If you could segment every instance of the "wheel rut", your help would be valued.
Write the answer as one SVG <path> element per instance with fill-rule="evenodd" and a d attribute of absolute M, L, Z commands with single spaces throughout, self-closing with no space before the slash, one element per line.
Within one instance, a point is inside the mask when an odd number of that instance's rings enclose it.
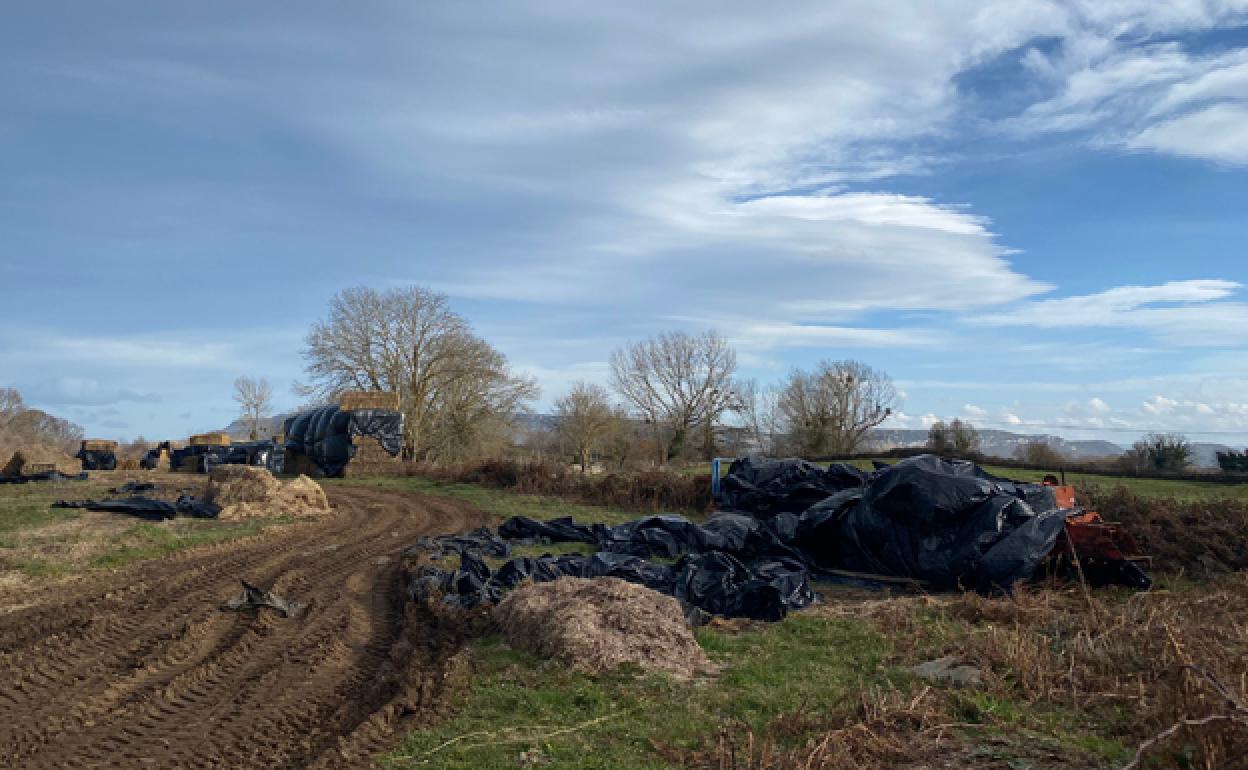
<path fill-rule="evenodd" d="M 442 624 L 428 623 L 403 600 L 400 552 L 421 536 L 468 529 L 488 523 L 489 515 L 454 501 L 360 487 L 338 486 L 327 489 L 337 513 L 321 521 L 143 563 L 71 584 L 63 593 L 0 617 L 0 723 L 0 766 L 18 768 L 103 767 L 247 768 L 366 767 L 408 730 L 442 711 L 447 665 L 463 639 Z M 239 579 L 271 587 L 276 594 L 310 605 L 299 617 L 282 618 L 274 613 L 226 613 L 219 605 L 240 590 Z"/>

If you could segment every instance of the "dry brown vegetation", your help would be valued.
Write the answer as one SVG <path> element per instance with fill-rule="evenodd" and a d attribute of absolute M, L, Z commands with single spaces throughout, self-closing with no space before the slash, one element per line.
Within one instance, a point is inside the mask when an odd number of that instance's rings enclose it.
<path fill-rule="evenodd" d="M 1108 520 L 1122 523 L 1138 542 L 1142 553 L 1152 556 L 1152 567 L 1159 572 L 1184 574 L 1190 577 L 1201 579 L 1248 568 L 1248 501 L 1233 498 L 1182 500 L 1143 496 L 1121 486 L 1110 489 L 1093 487 L 1079 490 L 1079 497 Z"/>
<path fill-rule="evenodd" d="M 417 463 L 407 465 L 407 474 L 438 480 L 477 484 L 518 493 L 557 497 L 575 502 L 640 512 L 673 511 L 700 514 L 711 505 L 709 475 L 685 475 L 659 471 L 586 475 L 557 463 L 497 459 L 445 466 Z"/>
<path fill-rule="evenodd" d="M 1130 748 L 1124 767 L 1244 768 L 1248 753 L 1248 575 L 1240 573 L 1186 590 L 1093 596 L 1078 589 L 1032 589 L 1008 598 L 987 598 L 975 595 L 834 600 L 810 612 L 868 621 L 892 642 L 891 664 L 905 667 L 951 653 L 984 673 L 982 685 L 966 690 L 914 681 L 897 687 L 863 691 L 858 702 L 828 710 L 799 709 L 776 718 L 761 731 L 730 723 L 701 750 L 667 753 L 689 767 L 729 770 L 837 770 L 845 768 L 988 766 L 983 746 L 1021 732 L 1093 732 Z M 1038 767 L 1101 767 L 1106 762 L 1075 742 L 1039 741 L 1031 758 Z M 1011 743 L 1012 756 L 1027 746 Z"/>

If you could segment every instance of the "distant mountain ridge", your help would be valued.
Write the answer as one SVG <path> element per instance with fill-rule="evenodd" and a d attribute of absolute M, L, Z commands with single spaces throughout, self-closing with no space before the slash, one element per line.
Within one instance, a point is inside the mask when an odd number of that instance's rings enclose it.
<path fill-rule="evenodd" d="M 1032 441 L 1041 440 L 1058 452 L 1073 460 L 1084 460 L 1122 455 L 1126 448 L 1112 442 L 1101 440 L 1072 440 L 1049 434 L 1039 435 L 1020 434 L 999 430 L 979 430 L 980 450 L 985 455 L 1004 458 L 1014 458 L 1018 448 Z M 868 439 L 878 449 L 921 447 L 927 444 L 928 430 L 876 429 L 869 434 Z"/>

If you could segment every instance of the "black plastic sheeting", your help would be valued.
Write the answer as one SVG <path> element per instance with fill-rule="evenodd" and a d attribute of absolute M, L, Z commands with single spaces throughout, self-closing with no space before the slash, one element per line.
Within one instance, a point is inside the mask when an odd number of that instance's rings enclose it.
<path fill-rule="evenodd" d="M 226 464 L 246 465 L 265 468 L 274 473 L 282 473 L 284 469 L 285 446 L 272 440 L 235 443 L 228 446 L 198 445 L 173 450 L 169 453 L 172 469 L 184 468 L 186 460 L 191 459 L 195 472 L 208 473 L 216 466 Z M 159 449 L 150 451 L 144 459 L 145 466 L 155 467 L 159 457 Z"/>
<path fill-rule="evenodd" d="M 228 600 L 220 606 L 223 611 L 258 611 L 264 608 L 275 610 L 284 617 L 291 617 L 299 615 L 307 608 L 307 604 L 291 601 L 274 594 L 270 591 L 253 585 L 244 580 L 240 580 L 243 588 L 241 594 L 236 598 Z"/>
<path fill-rule="evenodd" d="M 398 411 L 379 409 L 365 409 L 345 411 L 335 404 L 300 413 L 285 422 L 285 451 L 290 454 L 307 456 L 326 477 L 341 477 L 346 466 L 356 455 L 355 438 L 364 437 L 377 441 L 388 454 L 396 457 L 402 449 L 403 435 L 403 415 Z"/>
<path fill-rule="evenodd" d="M 51 506 L 57 508 L 75 508 L 95 511 L 126 514 L 150 521 L 160 521 L 174 518 L 180 515 L 196 518 L 217 518 L 221 507 L 184 494 L 175 503 L 138 496 L 120 499 L 69 501 L 57 501 Z"/>
<path fill-rule="evenodd" d="M 0 476 L 0 484 L 21 484 L 33 482 L 52 481 L 56 482 L 65 481 L 84 481 L 88 479 L 88 475 L 85 471 L 76 475 L 66 475 L 56 471 L 49 471 L 43 473 L 13 476 Z"/>
<path fill-rule="evenodd" d="M 440 594 L 449 602 L 467 607 L 500 600 L 502 593 L 526 578 L 542 582 L 564 576 L 622 578 L 676 597 L 691 607 L 716 615 L 774 620 L 815 601 L 810 580 L 829 579 L 870 584 L 870 577 L 912 579 L 935 589 L 971 589 L 986 593 L 1010 590 L 1017 581 L 1030 579 L 1052 552 L 1069 511 L 1059 509 L 1052 488 L 998 478 L 969 462 L 923 455 L 866 473 L 842 464 L 825 469 L 806 461 L 742 459 L 732 464 L 717 501 L 723 509 L 700 525 L 678 515 L 649 516 L 614 527 L 580 524 L 569 518 L 540 521 L 524 517 L 509 518 L 497 530 L 421 540 L 407 555 L 427 554 L 434 563 L 459 557 L 458 568 L 424 563 L 411 577 L 408 589 L 413 598 Z M 507 558 L 511 544 L 563 543 L 588 543 L 596 553 L 514 558 L 492 571 L 482 557 Z"/>
<path fill-rule="evenodd" d="M 433 563 L 420 566 L 408 584 L 411 597 L 441 595 L 450 603 L 468 607 L 499 601 L 503 593 L 525 579 L 541 582 L 569 576 L 590 578 L 608 576 L 638 583 L 678 599 L 698 613 L 774 621 L 815 601 L 804 562 L 782 543 L 771 524 L 737 514 L 721 514 L 701 526 L 681 516 L 663 515 L 646 517 L 614 527 L 579 524 L 567 517 L 544 522 L 520 516 L 507 520 L 496 533 L 483 529 L 466 534 L 423 539 L 407 552 L 410 557 L 425 552 L 435 562 L 459 556 L 459 568 L 447 569 Z M 515 557 L 492 571 L 482 557 L 507 558 L 511 544 L 546 544 L 554 542 L 582 542 L 595 546 L 596 553 Z M 670 563 L 648 561 L 655 558 L 676 559 Z"/>
<path fill-rule="evenodd" d="M 94 450 L 80 449 L 75 457 L 81 461 L 83 470 L 115 470 L 117 466 L 116 453 L 112 450 Z"/>
<path fill-rule="evenodd" d="M 796 459 L 772 459 L 747 457 L 733 461 L 728 474 L 721 482 L 718 502 L 724 509 L 746 511 L 758 516 L 767 516 L 780 513 L 801 513 L 811 506 L 844 489 L 861 487 L 869 475 L 853 466 L 842 464 L 833 464 L 826 469 L 814 463 Z"/>
<path fill-rule="evenodd" d="M 154 491 L 158 486 L 154 483 L 129 480 L 119 486 L 108 490 L 112 494 L 116 494 L 135 495 L 150 491 Z"/>
<path fill-rule="evenodd" d="M 804 490 L 817 483 L 832 493 L 801 512 L 794 544 L 815 567 L 911 578 L 938 589 L 968 588 L 983 592 L 1009 589 L 1016 581 L 1028 579 L 1053 550 L 1067 513 L 1058 509 L 1052 489 L 1039 484 L 1017 483 L 991 475 L 970 462 L 923 454 L 863 475 L 856 485 L 840 465 L 814 478 L 801 461 L 754 461 L 748 458 L 733 463 L 719 500 L 720 506 L 766 515 L 773 511 L 776 494 L 771 481 L 786 473 L 776 467 L 802 468 L 803 476 L 796 486 Z"/>

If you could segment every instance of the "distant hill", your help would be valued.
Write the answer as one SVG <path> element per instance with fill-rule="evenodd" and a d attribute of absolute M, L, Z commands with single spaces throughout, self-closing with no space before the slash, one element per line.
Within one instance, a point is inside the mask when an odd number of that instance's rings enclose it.
<path fill-rule="evenodd" d="M 998 430 L 980 430 L 981 452 L 986 455 L 1004 458 L 1013 458 L 1019 447 L 1030 441 L 1041 440 L 1063 455 L 1073 460 L 1083 460 L 1121 455 L 1125 451 L 1122 446 L 1103 440 L 1071 440 L 1052 435 L 1027 435 Z M 880 449 L 903 447 L 920 447 L 926 444 L 928 436 L 927 430 L 876 430 L 871 433 L 869 440 Z"/>
<path fill-rule="evenodd" d="M 282 431 L 284 421 L 291 414 L 283 414 L 263 419 L 261 423 L 258 438 L 263 439 L 268 439 Z M 220 431 L 228 433 L 233 441 L 247 441 L 250 436 L 250 425 L 241 419 L 236 419 Z"/>
<path fill-rule="evenodd" d="M 1219 468 L 1216 454 L 1218 452 L 1224 452 L 1234 448 L 1229 446 L 1221 444 L 1205 443 L 1192 443 L 1192 465 L 1201 468 Z"/>

